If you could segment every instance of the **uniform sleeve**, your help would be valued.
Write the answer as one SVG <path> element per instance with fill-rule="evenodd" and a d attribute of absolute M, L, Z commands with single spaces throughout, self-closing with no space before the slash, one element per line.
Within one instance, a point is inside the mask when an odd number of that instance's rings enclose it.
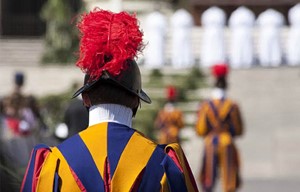
<path fill-rule="evenodd" d="M 27 192 L 36 191 L 38 181 L 39 181 L 40 176 L 40 172 L 45 160 L 48 155 L 50 151 L 50 149 L 48 146 L 44 145 L 38 145 L 32 150 L 31 155 L 31 157 L 28 164 L 22 183 L 20 192 Z"/>
<path fill-rule="evenodd" d="M 182 192 L 186 191 L 190 192 L 194 192 L 198 191 L 196 183 L 187 160 L 183 151 L 179 145 L 180 144 L 174 143 L 173 144 L 167 145 L 165 149 L 165 151 L 167 154 L 167 158 L 165 158 L 162 164 L 164 166 L 165 172 L 163 179 L 165 182 L 162 182 L 162 188 L 167 190 L 163 190 L 165 191 L 178 191 Z M 164 187 L 166 186 L 166 181 L 168 183 L 168 187 Z"/>
<path fill-rule="evenodd" d="M 196 128 L 195 126 L 197 134 L 201 136 L 205 136 L 208 132 L 207 117 L 208 105 L 205 103 L 203 103 L 200 107 L 198 113 L 197 112 Z"/>
<path fill-rule="evenodd" d="M 177 116 L 176 121 L 177 119 L 177 125 L 179 129 L 183 128 L 184 127 L 184 123 L 183 116 L 182 112 L 178 110 L 177 112 Z"/>
<path fill-rule="evenodd" d="M 244 130 L 243 125 L 241 114 L 239 109 L 238 105 L 234 104 L 232 112 L 230 115 L 232 120 L 231 131 L 231 132 L 235 133 L 232 135 L 237 136 L 242 135 Z"/>
<path fill-rule="evenodd" d="M 49 147 L 45 148 L 45 146 L 41 148 L 35 147 L 32 153 L 30 162 L 29 162 L 27 170 L 23 180 L 22 186 L 20 192 L 50 192 L 67 191 L 78 192 L 83 191 L 84 187 L 80 181 L 73 172 L 62 155 L 56 147 L 50 149 Z"/>

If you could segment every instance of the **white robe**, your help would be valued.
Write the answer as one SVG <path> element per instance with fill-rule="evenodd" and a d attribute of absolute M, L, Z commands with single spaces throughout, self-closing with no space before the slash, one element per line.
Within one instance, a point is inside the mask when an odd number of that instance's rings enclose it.
<path fill-rule="evenodd" d="M 287 35 L 286 56 L 288 65 L 293 66 L 300 65 L 300 51 L 299 47 L 300 43 L 300 3 L 297 4 L 289 10 L 288 17 L 290 25 L 289 31 Z"/>
<path fill-rule="evenodd" d="M 163 67 L 165 63 L 165 38 L 167 27 L 167 21 L 165 16 L 161 13 L 157 11 L 152 13 L 151 13 L 147 16 L 146 21 L 146 30 L 145 32 L 147 33 L 145 37 L 147 45 L 145 49 L 145 67 L 152 69 L 158 69 Z"/>
<path fill-rule="evenodd" d="M 229 56 L 230 66 L 233 68 L 250 68 L 253 63 L 254 59 L 253 42 L 253 28 L 255 21 L 255 16 L 253 12 L 249 9 L 243 6 L 242 6 L 233 11 L 229 19 L 229 25 L 231 33 L 230 46 L 230 52 Z"/>
<path fill-rule="evenodd" d="M 194 62 L 194 58 L 192 46 L 191 31 L 192 28 L 194 24 L 193 19 L 190 13 L 184 9 L 179 9 L 173 14 L 171 18 L 172 34 L 172 66 L 177 69 L 184 68 L 188 68 L 193 66 Z"/>
<path fill-rule="evenodd" d="M 224 28 L 226 20 L 226 16 L 224 11 L 221 9 L 217 7 L 213 6 L 203 12 L 201 19 L 201 21 L 203 28 L 202 41 L 201 46 L 200 61 L 200 65 L 205 68 L 210 67 L 215 64 L 218 63 L 222 63 L 226 61 L 226 57 L 224 37 Z"/>
<path fill-rule="evenodd" d="M 283 15 L 279 12 L 273 9 L 267 9 L 267 10 L 263 12 L 258 16 L 257 23 L 259 27 L 258 38 L 258 57 L 261 65 L 265 67 L 275 67 L 279 66 L 282 62 L 282 56 L 281 31 L 281 27 L 282 27 L 284 23 L 284 19 Z"/>

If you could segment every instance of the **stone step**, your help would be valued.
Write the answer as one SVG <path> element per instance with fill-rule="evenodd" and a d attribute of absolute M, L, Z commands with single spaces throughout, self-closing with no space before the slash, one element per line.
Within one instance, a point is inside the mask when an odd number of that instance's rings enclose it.
<path fill-rule="evenodd" d="M 44 50 L 43 40 L 41 39 L 0 39 L 0 56 L 1 60 L 0 62 L 0 66 L 20 66 L 24 65 L 29 66 L 35 66 L 39 65 L 41 56 Z"/>

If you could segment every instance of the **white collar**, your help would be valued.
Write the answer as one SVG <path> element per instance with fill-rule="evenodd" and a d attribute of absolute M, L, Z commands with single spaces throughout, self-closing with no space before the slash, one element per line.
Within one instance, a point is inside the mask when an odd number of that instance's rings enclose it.
<path fill-rule="evenodd" d="M 224 89 L 218 88 L 214 88 L 212 91 L 212 98 L 215 99 L 221 99 L 226 97 L 226 93 Z"/>
<path fill-rule="evenodd" d="M 89 126 L 90 126 L 104 122 L 114 122 L 125 125 L 129 127 L 131 127 L 132 123 L 132 110 L 129 108 L 122 105 L 114 104 L 98 104 L 100 105 L 95 105 L 89 108 Z"/>
<path fill-rule="evenodd" d="M 170 112 L 174 111 L 175 107 L 173 103 L 169 102 L 165 104 L 164 109 L 165 111 Z"/>

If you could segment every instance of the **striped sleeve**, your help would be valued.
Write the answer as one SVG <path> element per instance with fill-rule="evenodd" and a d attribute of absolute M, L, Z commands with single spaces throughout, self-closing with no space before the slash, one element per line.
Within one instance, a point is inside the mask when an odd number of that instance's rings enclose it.
<path fill-rule="evenodd" d="M 37 184 L 39 181 L 40 176 L 40 172 L 45 160 L 48 155 L 50 151 L 50 149 L 48 146 L 44 145 L 38 145 L 32 150 L 31 154 L 31 157 L 28 164 L 22 183 L 20 192 L 27 192 L 36 191 L 37 185 Z"/>
<path fill-rule="evenodd" d="M 195 180 L 187 160 L 183 151 L 179 145 L 180 144 L 174 143 L 166 146 L 165 151 L 167 155 L 162 164 L 163 164 L 165 170 L 165 174 L 166 178 L 162 177 L 168 181 L 168 190 L 173 191 L 178 191 L 182 192 L 186 191 L 191 192 L 197 192 L 198 190 Z M 162 187 L 163 189 L 163 184 Z"/>
<path fill-rule="evenodd" d="M 176 110 L 175 114 L 175 118 L 174 119 L 176 122 L 177 127 L 180 129 L 184 127 L 184 123 L 183 116 L 182 112 L 180 110 Z"/>
<path fill-rule="evenodd" d="M 232 110 L 231 114 L 230 115 L 232 122 L 232 127 L 234 130 L 235 136 L 242 135 L 243 133 L 243 124 L 241 114 L 239 108 L 237 104 L 234 104 Z"/>
<path fill-rule="evenodd" d="M 201 136 L 205 136 L 208 132 L 207 115 L 208 106 L 207 103 L 203 103 L 200 108 L 197 114 L 196 129 L 197 134 Z"/>

